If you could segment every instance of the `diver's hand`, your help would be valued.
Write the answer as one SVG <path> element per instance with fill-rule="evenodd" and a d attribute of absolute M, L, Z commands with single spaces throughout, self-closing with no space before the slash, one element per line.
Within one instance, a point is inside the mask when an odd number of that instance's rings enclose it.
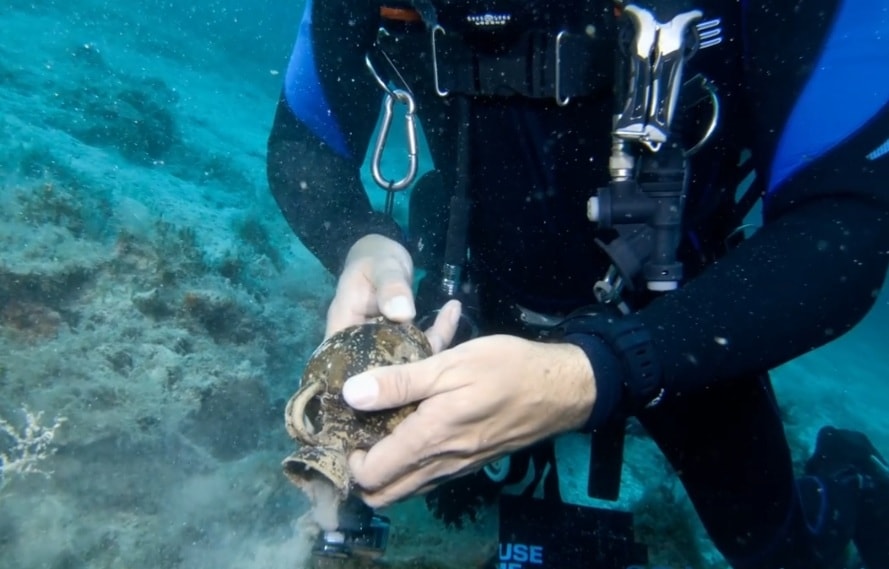
<path fill-rule="evenodd" d="M 391 434 L 367 451 L 356 451 L 349 456 L 350 469 L 366 503 L 374 507 L 380 507 L 429 488 L 451 478 L 477 470 L 491 460 L 561 432 L 579 428 L 590 415 L 596 393 L 592 369 L 584 351 L 573 345 L 534 342 L 511 336 L 499 335 L 474 339 L 419 362 L 379 368 L 349 379 L 343 388 L 343 396 L 352 407 L 362 410 L 375 410 L 396 407 L 421 400 L 418 409 L 397 426 Z"/>
<path fill-rule="evenodd" d="M 413 265 L 409 252 L 400 244 L 384 236 L 372 234 L 360 239 L 350 248 L 342 274 L 339 279 L 335 296 L 328 310 L 325 338 L 349 326 L 363 323 L 376 316 L 382 315 L 392 321 L 405 322 L 412 320 L 416 313 L 412 291 Z M 461 313 L 461 305 L 456 299 L 448 302 L 440 309 L 432 326 L 425 331 L 435 354 L 445 349 L 452 341 L 456 333 Z"/>
<path fill-rule="evenodd" d="M 415 305 L 412 291 L 413 263 L 409 252 L 398 242 L 378 234 L 371 234 L 359 239 L 350 249 L 337 285 L 335 296 L 328 310 L 325 338 L 349 326 L 363 323 L 376 316 L 382 315 L 395 322 L 407 322 L 415 317 Z"/>

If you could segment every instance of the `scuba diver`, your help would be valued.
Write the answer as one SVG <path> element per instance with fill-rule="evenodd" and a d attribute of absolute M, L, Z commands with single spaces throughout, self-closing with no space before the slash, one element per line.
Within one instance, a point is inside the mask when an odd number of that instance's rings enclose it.
<path fill-rule="evenodd" d="M 394 321 L 425 320 L 436 354 L 422 362 L 381 368 L 348 380 L 342 395 L 354 409 L 373 410 L 423 402 L 387 439 L 350 457 L 351 472 L 366 504 L 374 509 L 429 490 L 443 504 L 451 487 L 506 457 L 527 454 L 563 432 L 590 432 L 595 457 L 618 453 L 626 418 L 637 420 L 671 463 L 715 546 L 733 568 L 838 568 L 851 542 L 868 569 L 889 569 L 889 466 L 863 433 L 824 426 L 803 472 L 796 473 L 768 372 L 848 332 L 869 312 L 883 284 L 889 258 L 889 13 L 887 3 L 855 1 L 651 0 L 625 3 L 608 0 L 425 0 L 394 2 L 308 0 L 268 141 L 268 182 L 281 211 L 300 240 L 338 280 L 327 321 L 327 335 L 380 314 Z M 408 140 L 403 177 L 386 178 L 380 165 L 389 130 L 404 125 Z M 388 192 L 384 211 L 373 210 L 360 171 L 370 148 L 372 178 Z M 417 123 L 421 124 L 435 168 L 417 180 Z M 614 469 L 592 470 L 590 488 L 614 496 Z M 409 220 L 400 224 L 393 215 L 395 193 L 410 188 Z M 759 203 L 763 226 L 747 233 L 744 220 Z M 424 275 L 415 289 L 415 268 Z"/>

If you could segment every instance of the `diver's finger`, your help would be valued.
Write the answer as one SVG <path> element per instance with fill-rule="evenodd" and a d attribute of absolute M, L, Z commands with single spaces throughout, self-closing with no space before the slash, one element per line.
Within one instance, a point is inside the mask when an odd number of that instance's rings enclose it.
<path fill-rule="evenodd" d="M 462 308 L 460 301 L 456 300 L 450 300 L 440 309 L 432 326 L 425 331 L 427 337 L 433 350 L 433 353 L 437 353 L 447 348 L 452 342 L 458 328 L 460 320 Z"/>
<path fill-rule="evenodd" d="M 365 371 L 347 379 L 342 388 L 342 395 L 346 403 L 355 409 L 363 411 L 374 411 L 397 408 L 427 399 L 439 393 L 453 389 L 445 383 L 438 381 L 441 363 L 435 360 L 445 356 L 442 354 L 414 362 L 384 366 Z"/>
<path fill-rule="evenodd" d="M 403 477 L 396 482 L 377 491 L 361 491 L 362 500 L 369 506 L 373 508 L 380 508 L 388 506 L 412 496 L 424 493 L 419 489 L 426 486 L 424 482 L 425 477 L 422 472 L 415 472 Z"/>
<path fill-rule="evenodd" d="M 368 493 L 375 493 L 403 477 L 428 465 L 435 453 L 428 422 L 416 412 L 408 416 L 385 437 L 367 451 L 356 451 L 349 455 L 349 465 L 355 482 Z M 423 484 L 418 482 L 416 488 Z"/>
<path fill-rule="evenodd" d="M 403 476 L 380 488 L 375 490 L 362 489 L 361 495 L 363 500 L 370 506 L 376 508 L 384 507 L 412 496 L 425 494 L 444 483 L 464 475 L 472 470 L 467 459 L 452 457 L 447 459 L 428 463 L 408 472 Z M 367 460 L 366 454 L 363 458 L 359 455 L 355 457 L 356 461 Z"/>

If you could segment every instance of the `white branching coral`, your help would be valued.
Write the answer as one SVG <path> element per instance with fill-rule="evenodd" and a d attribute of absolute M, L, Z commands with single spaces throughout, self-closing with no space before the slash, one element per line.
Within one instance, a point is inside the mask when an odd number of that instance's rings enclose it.
<path fill-rule="evenodd" d="M 0 448 L 0 490 L 14 477 L 34 474 L 51 475 L 50 471 L 45 470 L 41 467 L 42 463 L 56 451 L 52 444 L 58 430 L 65 421 L 66 417 L 57 417 L 53 419 L 51 426 L 42 424 L 43 411 L 34 413 L 26 405 L 21 408 L 24 417 L 24 421 L 20 428 L 0 416 L 0 439 L 8 439 L 9 445 L 3 444 Z"/>

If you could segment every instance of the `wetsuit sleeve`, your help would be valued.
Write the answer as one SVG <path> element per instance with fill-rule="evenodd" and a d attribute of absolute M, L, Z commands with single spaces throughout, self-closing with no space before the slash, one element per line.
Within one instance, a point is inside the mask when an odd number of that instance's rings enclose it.
<path fill-rule="evenodd" d="M 759 176 L 765 176 L 764 225 L 755 235 L 675 292 L 660 297 L 633 317 L 648 338 L 659 375 L 657 382 L 641 381 L 631 373 L 634 354 L 620 353 L 602 357 L 603 345 L 615 345 L 607 332 L 573 340 L 590 355 L 604 399 L 592 415 L 591 426 L 603 422 L 620 403 L 645 404 L 661 392 L 670 397 L 717 382 L 763 373 L 839 337 L 862 319 L 874 303 L 885 279 L 889 254 L 889 17 L 881 4 L 848 0 L 809 6 L 811 14 L 792 2 L 769 2 L 767 11 L 758 2 L 745 2 L 746 86 L 750 95 L 757 135 L 754 151 Z"/>
<path fill-rule="evenodd" d="M 402 239 L 401 230 L 391 218 L 373 210 L 363 187 L 359 171 L 378 116 L 382 92 L 365 68 L 364 57 L 373 42 L 377 27 L 378 5 L 367 2 L 348 2 L 308 0 L 288 68 L 268 142 L 267 157 L 267 175 L 271 191 L 286 220 L 304 245 L 335 275 L 339 273 L 349 248 L 362 236 L 375 232 L 396 239 Z"/>

